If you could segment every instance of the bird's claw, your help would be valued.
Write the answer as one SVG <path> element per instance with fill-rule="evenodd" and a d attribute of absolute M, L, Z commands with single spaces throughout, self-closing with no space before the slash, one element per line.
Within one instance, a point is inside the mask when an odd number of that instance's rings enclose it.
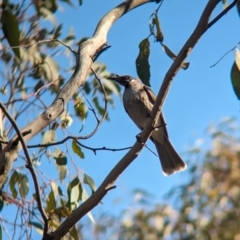
<path fill-rule="evenodd" d="M 139 133 L 138 135 L 136 135 L 137 142 L 142 143 L 140 144 L 144 145 L 144 143 L 141 139 L 141 137 Z"/>

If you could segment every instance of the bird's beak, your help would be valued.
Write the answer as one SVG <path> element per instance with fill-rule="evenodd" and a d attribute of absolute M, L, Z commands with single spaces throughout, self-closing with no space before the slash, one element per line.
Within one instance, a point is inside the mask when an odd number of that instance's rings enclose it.
<path fill-rule="evenodd" d="M 124 86 L 128 85 L 130 77 L 131 76 L 121 76 L 115 74 L 113 75 L 110 76 L 106 78 L 108 79 L 111 80 L 113 80 Z"/>

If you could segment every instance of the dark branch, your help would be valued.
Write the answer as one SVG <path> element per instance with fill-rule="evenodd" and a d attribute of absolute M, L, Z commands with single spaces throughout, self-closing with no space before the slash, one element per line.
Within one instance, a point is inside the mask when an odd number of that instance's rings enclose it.
<path fill-rule="evenodd" d="M 235 0 L 227 7 L 217 16 L 209 23 L 208 24 L 207 29 L 205 30 L 207 30 L 211 27 L 222 17 L 228 12 L 236 5 L 239 0 Z"/>
<path fill-rule="evenodd" d="M 48 219 L 44 209 L 42 203 L 40 195 L 40 190 L 37 177 L 35 172 L 33 166 L 28 150 L 23 137 L 23 134 L 25 135 L 29 134 L 32 131 L 30 130 L 23 132 L 25 133 L 22 134 L 15 121 L 8 112 L 2 103 L 0 101 L 0 107 L 12 125 L 15 130 L 17 134 L 17 135 L 16 139 L 12 142 L 12 144 L 15 148 L 19 141 L 20 141 L 21 144 L 27 161 L 27 167 L 29 170 L 32 176 L 36 193 L 36 198 L 38 205 L 39 210 L 44 221 L 44 234 L 47 234 L 48 230 Z"/>

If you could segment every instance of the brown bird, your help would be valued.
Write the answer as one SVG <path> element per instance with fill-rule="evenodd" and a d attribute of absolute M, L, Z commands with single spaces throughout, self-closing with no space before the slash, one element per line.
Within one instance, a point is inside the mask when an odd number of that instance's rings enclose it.
<path fill-rule="evenodd" d="M 134 78 L 130 76 L 123 76 L 113 75 L 107 78 L 113 80 L 125 87 L 123 95 L 123 104 L 125 109 L 129 116 L 136 125 L 142 130 L 144 127 L 152 110 L 156 97 L 152 90 L 147 86 L 142 83 L 139 79 Z M 156 123 L 155 128 L 151 134 L 150 138 L 155 145 L 159 156 L 164 175 L 168 175 L 172 174 L 176 172 L 185 170 L 187 166 L 185 163 L 176 151 L 173 146 L 169 140 L 164 118 L 162 113 L 161 113 Z"/>

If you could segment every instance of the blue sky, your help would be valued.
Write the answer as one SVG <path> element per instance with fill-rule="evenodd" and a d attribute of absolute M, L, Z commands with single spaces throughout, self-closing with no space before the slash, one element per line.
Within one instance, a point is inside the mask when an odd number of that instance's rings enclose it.
<path fill-rule="evenodd" d="M 210 68 L 222 55 L 237 44 L 240 38 L 239 25 L 239 17 L 235 8 L 207 31 L 200 40 L 187 60 L 190 61 L 190 67 L 186 70 L 181 70 L 174 80 L 164 105 L 163 112 L 165 117 L 170 138 L 173 144 L 184 159 L 186 150 L 195 145 L 196 140 L 206 136 L 205 129 L 209 124 L 216 123 L 224 116 L 234 116 L 239 119 L 239 103 L 232 89 L 230 77 L 230 72 L 234 58 L 234 52 L 227 55 L 217 66 Z M 155 196 L 155 202 L 161 203 L 166 192 L 174 186 L 176 186 L 188 178 L 187 172 L 178 173 L 168 177 L 163 176 L 159 160 L 149 150 L 144 149 L 139 156 L 116 181 L 117 188 L 109 192 L 103 200 L 102 206 L 97 206 L 92 214 L 96 214 L 100 211 L 105 211 L 118 213 L 132 201 L 132 197 L 129 193 L 134 189 L 144 188 Z M 108 42 L 112 47 L 101 55 L 98 60 L 107 65 L 108 71 L 122 75 L 128 75 L 137 76 L 135 65 L 135 61 L 138 54 L 138 43 L 149 35 L 148 18 L 158 6 L 154 3 L 141 6 L 119 19 L 113 26 L 108 35 Z M 194 1 L 188 0 L 177 1 L 169 0 L 163 3 L 158 15 L 164 35 L 164 43 L 168 46 L 177 54 L 194 29 L 205 6 L 208 1 L 198 0 Z M 96 135 L 81 143 L 94 147 L 122 148 L 133 145 L 139 130 L 129 118 L 123 108 L 121 98 L 115 96 L 115 108 L 109 107 L 110 120 L 103 123 Z M 106 1 L 97 1 L 89 0 L 83 2 L 82 6 L 77 6 L 77 0 L 74 9 L 63 4 L 65 11 L 58 11 L 57 16 L 58 22 L 63 22 L 63 30 L 66 34 L 72 26 L 78 39 L 92 36 L 99 19 L 120 2 L 116 0 Z M 96 156 L 90 151 L 84 149 L 85 159 L 81 160 L 73 155 L 79 168 L 94 178 L 98 187 L 109 172 L 125 153 L 125 151 L 120 152 L 98 151 Z M 165 74 L 172 62 L 162 50 L 159 43 L 155 43 L 151 37 L 151 52 L 149 61 L 151 68 L 151 84 L 153 91 L 157 93 Z M 84 131 L 89 132 L 96 124 L 90 118 L 86 121 Z M 41 170 L 50 173 L 49 163 L 45 162 L 40 166 Z M 74 122 L 71 128 L 78 132 L 80 128 L 80 123 Z M 223 8 L 221 2 L 215 12 L 217 15 Z M 116 198 L 120 200 L 113 210 L 113 203 Z M 147 145 L 155 151 L 153 144 L 148 141 Z M 206 144 L 204 148 L 211 148 Z"/>

